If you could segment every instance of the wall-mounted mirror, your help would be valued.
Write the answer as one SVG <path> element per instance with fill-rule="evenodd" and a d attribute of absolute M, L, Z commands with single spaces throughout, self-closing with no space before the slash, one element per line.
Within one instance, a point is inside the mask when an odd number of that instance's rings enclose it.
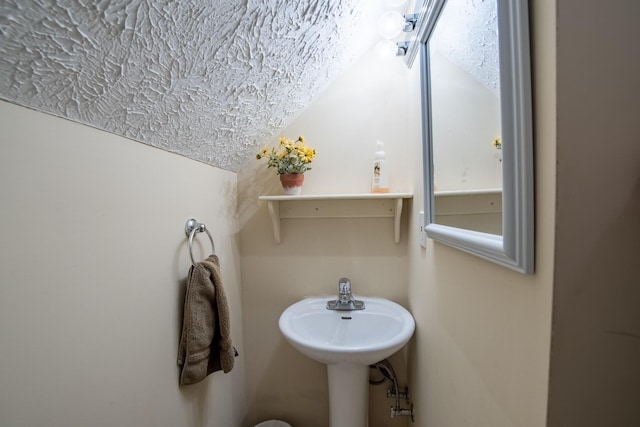
<path fill-rule="evenodd" d="M 533 168 L 528 9 L 527 0 L 426 0 L 427 4 L 419 30 L 422 53 L 422 70 L 425 191 L 425 229 L 430 238 L 524 273 L 532 273 L 534 268 Z"/>

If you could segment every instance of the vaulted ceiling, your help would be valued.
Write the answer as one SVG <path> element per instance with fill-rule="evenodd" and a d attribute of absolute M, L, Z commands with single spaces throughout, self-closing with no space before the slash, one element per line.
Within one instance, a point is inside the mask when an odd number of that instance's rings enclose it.
<path fill-rule="evenodd" d="M 228 170 L 237 171 L 243 163 L 298 115 L 349 65 L 372 48 L 380 0 L 189 0 L 3 0 L 0 4 L 0 98 L 15 103 L 82 123 Z"/>

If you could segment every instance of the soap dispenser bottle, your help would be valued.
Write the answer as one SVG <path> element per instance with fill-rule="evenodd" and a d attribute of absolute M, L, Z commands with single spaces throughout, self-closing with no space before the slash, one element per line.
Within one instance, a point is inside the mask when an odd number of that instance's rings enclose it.
<path fill-rule="evenodd" d="M 372 182 L 372 193 L 389 193 L 389 186 L 388 171 L 386 163 L 386 155 L 383 149 L 383 142 L 377 139 L 377 150 L 374 155 Z"/>

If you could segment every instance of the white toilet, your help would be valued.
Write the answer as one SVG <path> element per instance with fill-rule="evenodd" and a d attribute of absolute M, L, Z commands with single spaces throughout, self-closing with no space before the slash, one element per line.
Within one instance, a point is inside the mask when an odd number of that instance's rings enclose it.
<path fill-rule="evenodd" d="M 279 420 L 268 420 L 260 423 L 255 426 L 256 427 L 292 427 L 291 425 L 283 421 Z"/>

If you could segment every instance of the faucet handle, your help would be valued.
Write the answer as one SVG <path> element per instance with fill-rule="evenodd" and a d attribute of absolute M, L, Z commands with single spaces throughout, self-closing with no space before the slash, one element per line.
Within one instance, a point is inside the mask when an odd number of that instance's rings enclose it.
<path fill-rule="evenodd" d="M 339 293 L 341 295 L 347 295 L 351 294 L 351 283 L 349 279 L 347 278 L 341 278 L 338 283 Z"/>
<path fill-rule="evenodd" d="M 328 301 L 326 307 L 329 310 L 349 311 L 356 310 L 363 310 L 365 307 L 364 301 L 354 300 L 351 290 L 351 281 L 347 278 L 340 278 L 338 284 L 338 299 L 334 300 Z"/>

